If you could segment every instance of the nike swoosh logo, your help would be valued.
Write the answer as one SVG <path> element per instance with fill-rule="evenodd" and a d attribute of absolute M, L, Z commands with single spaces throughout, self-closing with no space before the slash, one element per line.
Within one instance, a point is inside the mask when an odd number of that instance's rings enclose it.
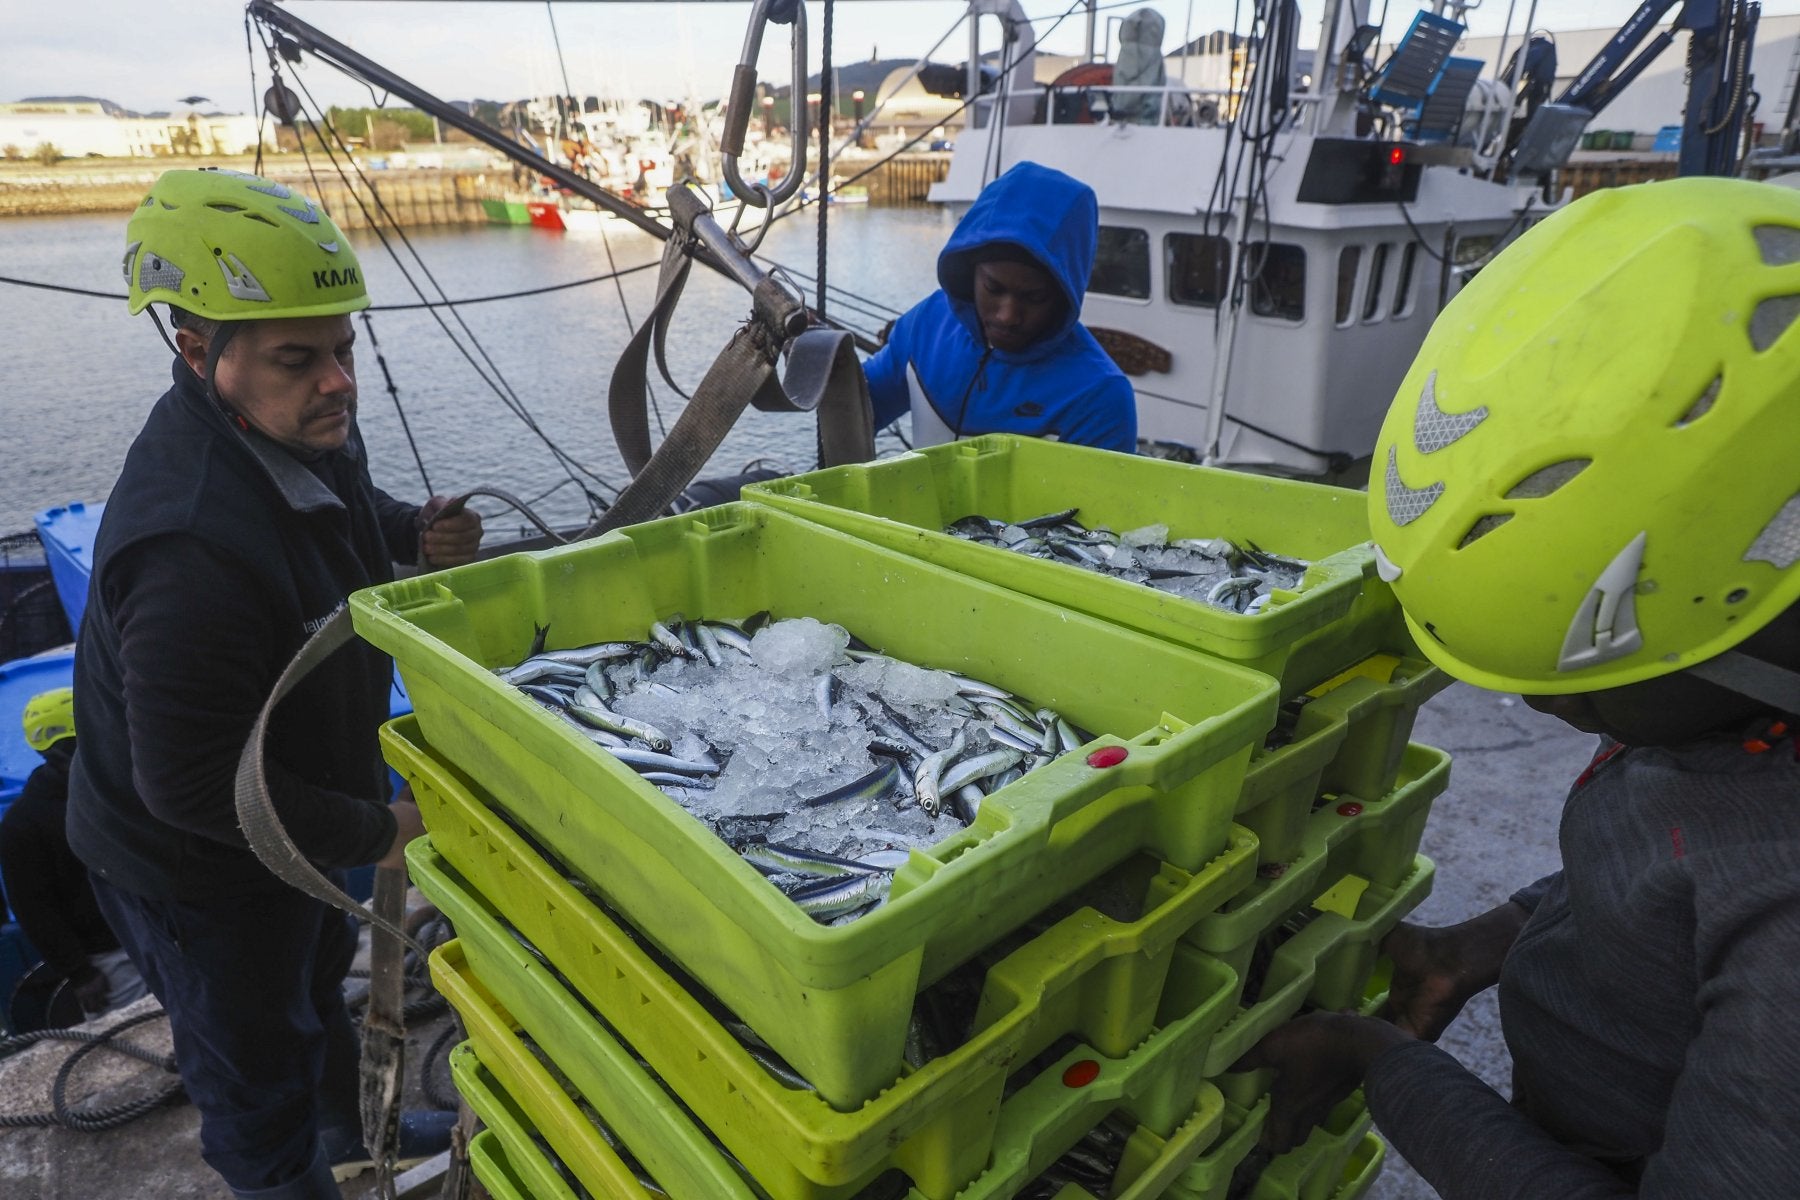
<path fill-rule="evenodd" d="M 1410 488 L 1400 477 L 1397 465 L 1397 447 L 1390 445 L 1385 480 L 1386 502 L 1390 519 L 1398 526 L 1408 525 L 1422 516 L 1443 493 L 1445 485 L 1442 480 L 1424 488 Z"/>
<path fill-rule="evenodd" d="M 1429 454 L 1450 445 L 1471 431 L 1489 416 L 1489 410 L 1485 405 L 1466 413 L 1453 414 L 1445 412 L 1439 407 L 1435 397 L 1436 372 L 1432 371 L 1428 376 L 1418 402 L 1415 417 L 1413 436 L 1415 445 L 1421 454 Z"/>

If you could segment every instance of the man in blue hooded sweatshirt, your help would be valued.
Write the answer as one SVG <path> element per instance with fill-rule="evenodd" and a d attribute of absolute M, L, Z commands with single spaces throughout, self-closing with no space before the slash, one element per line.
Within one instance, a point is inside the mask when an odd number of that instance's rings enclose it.
<path fill-rule="evenodd" d="M 1024 161 L 985 188 L 954 231 L 937 261 L 940 289 L 898 319 L 885 346 L 864 363 L 878 430 L 911 410 L 914 445 L 930 445 L 993 431 L 1023 434 L 1130 453 L 1136 450 L 1135 394 L 1128 379 L 1078 320 L 1095 255 L 1099 219 L 1093 189 L 1061 172 Z"/>

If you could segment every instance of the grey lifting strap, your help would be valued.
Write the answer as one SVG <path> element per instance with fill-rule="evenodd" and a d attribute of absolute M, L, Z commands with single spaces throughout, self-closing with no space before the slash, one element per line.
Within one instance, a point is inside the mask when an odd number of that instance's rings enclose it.
<path fill-rule="evenodd" d="M 402 930 L 406 881 L 404 869 L 377 868 L 371 908 L 366 909 L 334 885 L 299 851 L 283 828 L 268 791 L 264 754 L 267 728 L 273 710 L 310 671 L 353 639 L 354 629 L 348 606 L 342 604 L 306 643 L 283 671 L 254 724 L 237 768 L 235 801 L 239 824 L 252 851 L 274 875 L 302 892 L 354 916 L 368 920 L 371 926 L 371 980 L 363 1031 L 359 1105 L 365 1144 L 376 1164 L 378 1188 L 383 1199 L 392 1197 L 404 1061 L 404 949 L 409 946 L 424 957 L 424 949 Z"/>
<path fill-rule="evenodd" d="M 749 405 L 766 412 L 818 412 L 821 465 L 832 466 L 874 458 L 873 421 L 866 380 L 849 334 L 840 330 L 809 329 L 787 341 L 787 368 L 779 383 L 774 379 L 785 316 L 796 304 L 774 277 L 761 276 L 753 291 L 753 317 L 738 329 L 713 364 L 662 444 L 652 453 L 649 434 L 647 378 L 652 348 L 665 378 L 664 347 L 667 325 L 683 288 L 691 262 L 692 236 L 679 231 L 665 246 L 655 303 L 624 351 L 610 381 L 608 407 L 615 440 L 634 479 L 583 538 L 660 516 L 704 467 Z M 757 272 L 744 261 L 744 277 Z"/>
<path fill-rule="evenodd" d="M 1685 669 L 1686 673 L 1768 705 L 1783 714 L 1800 715 L 1800 674 L 1736 650 L 1729 650 Z"/>

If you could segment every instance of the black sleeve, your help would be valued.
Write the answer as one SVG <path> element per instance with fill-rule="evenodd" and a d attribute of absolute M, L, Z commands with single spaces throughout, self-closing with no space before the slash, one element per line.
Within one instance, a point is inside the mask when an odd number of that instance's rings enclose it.
<path fill-rule="evenodd" d="M 0 874 L 6 879 L 13 910 L 28 939 L 53 969 L 66 978 L 88 965 L 81 935 L 69 917 L 81 907 L 82 898 L 65 895 L 59 888 L 57 864 L 69 858 L 62 822 L 65 797 L 54 794 L 58 788 L 66 791 L 65 777 L 48 768 L 39 768 L 29 777 L 20 794 L 0 820 Z"/>
<path fill-rule="evenodd" d="M 405 565 L 417 565 L 419 536 L 417 519 L 420 507 L 394 499 L 378 488 L 374 488 L 376 514 L 388 550 L 393 561 Z"/>
<path fill-rule="evenodd" d="M 1518 890 L 1509 897 L 1511 902 L 1517 904 L 1529 913 L 1535 913 L 1548 891 L 1561 874 L 1560 870 L 1542 878 Z"/>
<path fill-rule="evenodd" d="M 286 662 L 285 643 L 278 637 L 276 608 L 253 573 L 230 556 L 188 535 L 168 535 L 128 548 L 109 570 L 108 588 L 119 633 L 125 707 L 135 788 L 152 815 L 171 826 L 233 846 L 246 846 L 235 813 L 235 771 L 253 723 Z M 396 832 L 395 819 L 380 802 L 310 785 L 271 758 L 268 775 L 273 804 L 292 841 L 310 859 L 324 867 L 354 866 L 374 861 L 386 851 Z M 211 619 L 197 619 L 195 596 L 217 597 Z"/>
<path fill-rule="evenodd" d="M 1411 1042 L 1388 1049 L 1375 1060 L 1365 1080 L 1365 1093 L 1372 1116 L 1383 1135 L 1444 1200 L 1602 1200 L 1638 1195 L 1620 1177 L 1596 1161 L 1562 1146 L 1443 1050 L 1428 1042 Z"/>

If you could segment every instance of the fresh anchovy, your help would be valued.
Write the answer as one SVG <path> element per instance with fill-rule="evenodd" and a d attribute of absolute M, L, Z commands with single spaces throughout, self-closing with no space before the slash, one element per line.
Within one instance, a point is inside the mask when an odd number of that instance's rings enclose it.
<path fill-rule="evenodd" d="M 589 666 L 584 676 L 584 685 L 591 690 L 602 704 L 612 700 L 614 689 L 606 673 L 604 662 L 597 662 Z"/>
<path fill-rule="evenodd" d="M 740 852 L 741 857 L 764 874 L 790 874 L 818 878 L 831 878 L 867 873 L 878 869 L 856 861 L 808 850 L 801 847 L 758 841 L 746 846 Z"/>
<path fill-rule="evenodd" d="M 800 802 L 802 807 L 821 807 L 844 801 L 872 801 L 884 798 L 898 785 L 900 777 L 900 767 L 897 761 L 890 759 L 864 776 L 823 794 L 805 799 Z"/>
<path fill-rule="evenodd" d="M 894 849 L 871 851 L 854 861 L 877 870 L 892 872 L 905 865 L 910 858 L 910 851 Z"/>
<path fill-rule="evenodd" d="M 908 746 L 921 758 L 931 753 L 931 749 L 905 719 L 890 705 L 879 697 L 875 697 L 875 703 L 889 724 L 886 732 L 892 735 L 892 740 L 898 741 Z"/>
<path fill-rule="evenodd" d="M 589 646 L 542 652 L 525 661 L 549 661 L 584 670 L 595 662 L 631 656 L 639 651 L 639 644 L 630 642 L 603 642 Z"/>
<path fill-rule="evenodd" d="M 995 685 L 951 672 L 950 677 L 956 686 L 958 693 L 963 696 L 971 696 L 1005 700 L 1012 700 L 1012 694 Z"/>
<path fill-rule="evenodd" d="M 990 735 L 993 740 L 1023 753 L 1037 750 L 1039 743 L 1037 739 L 1025 737 L 1015 732 L 1008 726 L 997 721 Z"/>
<path fill-rule="evenodd" d="M 1061 751 L 1066 753 L 1080 747 L 1085 741 L 1073 725 L 1064 718 L 1058 717 L 1056 725 Z"/>
<path fill-rule="evenodd" d="M 867 662 L 871 661 L 888 662 L 894 662 L 898 661 L 890 656 L 874 650 L 852 647 L 847 647 L 844 654 L 855 662 Z"/>
<path fill-rule="evenodd" d="M 723 659 L 720 642 L 712 627 L 706 623 L 695 623 L 693 627 L 694 635 L 703 656 L 708 664 L 716 668 L 722 665 Z"/>
<path fill-rule="evenodd" d="M 806 885 L 789 893 L 789 898 L 805 912 L 817 919 L 848 914 L 885 899 L 891 883 L 891 876 L 885 872 L 872 872 Z"/>
<path fill-rule="evenodd" d="M 719 645 L 733 650 L 745 656 L 751 656 L 750 639 L 737 627 L 725 622 L 708 622 L 706 627 Z"/>
<path fill-rule="evenodd" d="M 1079 508 L 1071 508 L 1063 511 L 1046 515 L 1015 523 L 1017 527 L 1025 529 L 1039 529 L 1060 525 L 1071 520 L 1079 512 Z"/>
<path fill-rule="evenodd" d="M 921 762 L 914 774 L 914 786 L 922 807 L 926 813 L 934 817 L 938 815 L 943 807 L 939 787 L 940 777 L 947 764 L 962 754 L 966 745 L 966 735 L 958 731 L 949 747 L 930 755 Z"/>
<path fill-rule="evenodd" d="M 682 621 L 677 624 L 675 631 L 687 651 L 687 657 L 693 660 L 699 660 L 703 658 L 703 653 L 700 646 L 693 622 Z M 710 665 L 719 665 L 715 663 Z"/>
<path fill-rule="evenodd" d="M 905 743 L 896 739 L 876 737 L 868 741 L 867 748 L 872 755 L 894 759 L 910 769 L 923 757 L 921 753 Z"/>
<path fill-rule="evenodd" d="M 582 678 L 583 668 L 570 664 L 565 664 L 543 657 L 537 657 L 525 661 L 514 667 L 500 671 L 501 678 L 516 686 L 553 679 L 578 679 Z"/>
<path fill-rule="evenodd" d="M 739 626 L 744 634 L 751 636 L 772 622 L 771 611 L 764 609 L 743 620 Z"/>
<path fill-rule="evenodd" d="M 638 773 L 645 781 L 661 786 L 677 786 L 697 790 L 710 790 L 716 786 L 715 780 L 708 776 L 659 771 L 646 771 Z"/>
<path fill-rule="evenodd" d="M 559 710 L 565 708 L 574 694 L 564 690 L 538 683 L 525 683 L 518 686 L 522 692 L 545 706 Z"/>
<path fill-rule="evenodd" d="M 984 795 L 980 787 L 973 783 L 958 788 L 951 796 L 951 806 L 953 815 L 966 826 L 973 824 L 979 811 Z"/>
<path fill-rule="evenodd" d="M 539 626 L 534 623 L 534 635 L 527 658 L 536 657 L 544 652 L 547 637 L 550 627 L 549 623 Z"/>
<path fill-rule="evenodd" d="M 577 701 L 569 706 L 568 711 L 582 722 L 603 731 L 641 740 L 653 750 L 666 753 L 672 747 L 668 736 L 649 724 L 632 720 L 596 704 L 584 704 Z"/>
<path fill-rule="evenodd" d="M 940 794 L 952 793 L 990 775 L 997 774 L 1016 765 L 1023 756 L 1018 750 L 1004 748 L 958 762 L 943 773 L 939 781 Z"/>
<path fill-rule="evenodd" d="M 614 757 L 637 770 L 668 772 L 690 776 L 716 775 L 721 769 L 721 765 L 711 754 L 702 759 L 690 760 L 655 751 L 634 747 L 626 747 L 612 751 Z"/>
<path fill-rule="evenodd" d="M 688 648 L 684 642 L 661 621 L 653 621 L 650 627 L 651 638 L 668 653 L 680 657 L 691 657 Z"/>
<path fill-rule="evenodd" d="M 831 711 L 841 691 L 841 682 L 834 673 L 827 672 L 816 681 L 814 696 L 816 705 L 828 724 L 831 720 Z"/>
<path fill-rule="evenodd" d="M 987 782 L 987 790 L 990 795 L 1006 787 L 1022 778 L 1026 772 L 1022 765 L 1015 766 L 990 778 Z"/>

